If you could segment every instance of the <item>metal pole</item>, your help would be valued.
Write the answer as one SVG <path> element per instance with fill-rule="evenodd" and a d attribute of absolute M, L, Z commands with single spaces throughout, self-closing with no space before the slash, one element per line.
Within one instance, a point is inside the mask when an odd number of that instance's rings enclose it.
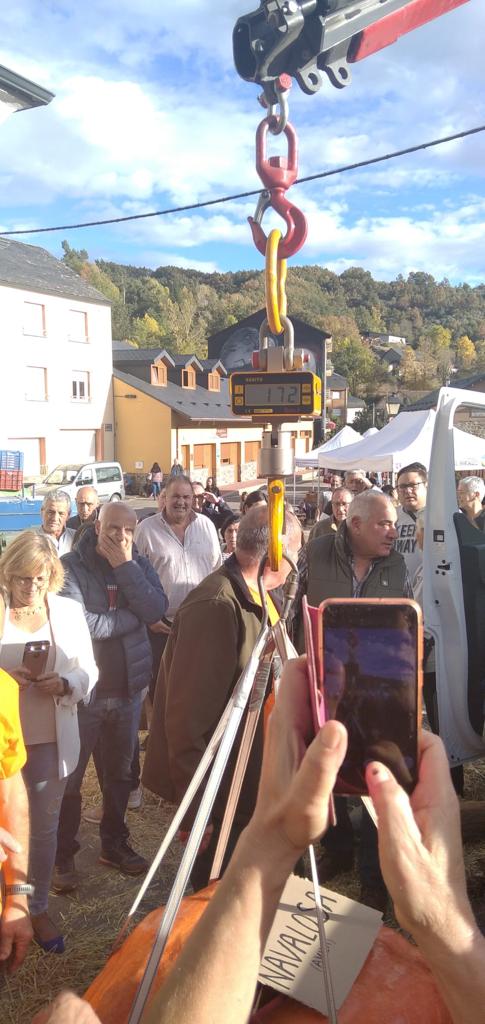
<path fill-rule="evenodd" d="M 147 964 L 136 993 L 127 1024 L 139 1024 L 149 995 L 153 980 L 163 953 L 175 918 L 184 895 L 187 883 L 218 792 L 223 774 L 251 693 L 260 658 L 266 646 L 271 629 L 268 623 L 267 608 L 263 605 L 263 619 L 260 632 L 247 666 L 243 671 L 236 686 L 233 705 L 214 763 L 211 773 L 196 816 L 191 834 L 183 855 Z"/>

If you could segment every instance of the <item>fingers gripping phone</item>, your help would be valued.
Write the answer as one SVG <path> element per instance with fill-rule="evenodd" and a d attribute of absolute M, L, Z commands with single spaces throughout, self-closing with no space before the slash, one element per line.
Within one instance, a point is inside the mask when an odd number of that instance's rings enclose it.
<path fill-rule="evenodd" d="M 350 795 L 366 795 L 365 769 L 370 760 L 378 760 L 386 765 L 406 791 L 411 792 L 416 784 L 418 775 L 418 739 L 421 716 L 422 660 L 422 619 L 420 607 L 412 600 L 331 599 L 323 602 L 319 608 L 319 658 L 325 717 L 337 719 L 346 726 L 348 733 L 348 750 L 337 779 L 335 794 Z"/>
<path fill-rule="evenodd" d="M 46 668 L 50 646 L 50 642 L 46 639 L 41 641 L 32 641 L 25 644 L 22 664 L 30 671 L 31 675 L 34 680 L 44 673 Z"/>

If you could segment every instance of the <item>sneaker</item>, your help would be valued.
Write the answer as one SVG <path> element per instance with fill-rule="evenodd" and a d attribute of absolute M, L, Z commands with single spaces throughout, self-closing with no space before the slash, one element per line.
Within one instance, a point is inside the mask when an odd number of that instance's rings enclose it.
<path fill-rule="evenodd" d="M 98 804 L 87 808 L 83 812 L 83 818 L 88 822 L 96 824 L 100 824 L 103 814 L 103 804 Z"/>
<path fill-rule="evenodd" d="M 149 862 L 130 847 L 126 841 L 122 841 L 115 847 L 109 850 L 103 849 L 99 858 L 100 863 L 113 867 L 118 869 L 121 873 L 134 876 L 145 874 L 149 866 Z"/>
<path fill-rule="evenodd" d="M 74 857 L 60 863 L 55 866 L 51 884 L 52 890 L 58 894 L 63 894 L 72 891 L 77 888 L 78 880 L 75 866 Z"/>
<path fill-rule="evenodd" d="M 136 810 L 141 808 L 143 804 L 143 790 L 140 784 L 136 789 L 131 791 L 129 797 L 127 805 L 127 810 Z"/>
<path fill-rule="evenodd" d="M 31 915 L 31 922 L 35 941 L 45 952 L 61 954 L 65 951 L 64 940 L 57 927 L 45 911 L 37 915 Z"/>

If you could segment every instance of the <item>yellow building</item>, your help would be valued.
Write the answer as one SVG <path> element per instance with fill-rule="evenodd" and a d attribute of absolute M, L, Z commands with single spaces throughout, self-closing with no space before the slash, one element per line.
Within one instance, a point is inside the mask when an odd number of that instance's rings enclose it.
<path fill-rule="evenodd" d="M 257 457 L 261 444 L 262 428 L 253 425 L 249 419 L 235 417 L 230 407 L 229 384 L 225 367 L 219 359 L 202 360 L 190 355 L 170 354 L 167 350 L 137 349 L 115 341 L 113 353 L 113 392 L 115 431 L 115 456 L 127 473 L 147 473 L 155 461 L 166 474 L 176 457 L 190 477 L 205 483 L 207 476 L 214 476 L 220 486 L 257 479 Z M 308 421 L 288 424 L 295 453 L 301 455 L 310 450 L 312 443 L 312 423 Z"/>

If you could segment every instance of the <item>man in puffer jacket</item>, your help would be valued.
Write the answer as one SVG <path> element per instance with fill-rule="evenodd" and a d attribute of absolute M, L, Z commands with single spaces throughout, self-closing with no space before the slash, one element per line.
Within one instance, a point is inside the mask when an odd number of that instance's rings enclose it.
<path fill-rule="evenodd" d="M 101 851 L 100 861 L 132 876 L 146 872 L 147 862 L 128 844 L 129 832 L 124 819 L 132 783 L 131 766 L 138 730 L 142 700 L 151 677 L 152 657 L 146 626 L 160 622 L 166 612 L 167 600 L 157 574 L 146 559 L 139 555 L 132 542 L 137 516 L 132 508 L 122 502 L 103 505 L 98 520 L 82 534 L 75 549 L 64 557 L 65 581 L 63 593 L 83 604 L 100 676 L 90 704 L 79 706 L 79 723 L 81 750 L 78 766 L 69 778 L 62 804 L 58 833 L 57 864 L 53 887 L 65 893 L 76 886 L 74 855 L 80 848 L 76 837 L 81 817 L 81 786 L 89 758 L 96 744 L 100 740 L 103 769 L 103 814 L 100 825 Z"/>

